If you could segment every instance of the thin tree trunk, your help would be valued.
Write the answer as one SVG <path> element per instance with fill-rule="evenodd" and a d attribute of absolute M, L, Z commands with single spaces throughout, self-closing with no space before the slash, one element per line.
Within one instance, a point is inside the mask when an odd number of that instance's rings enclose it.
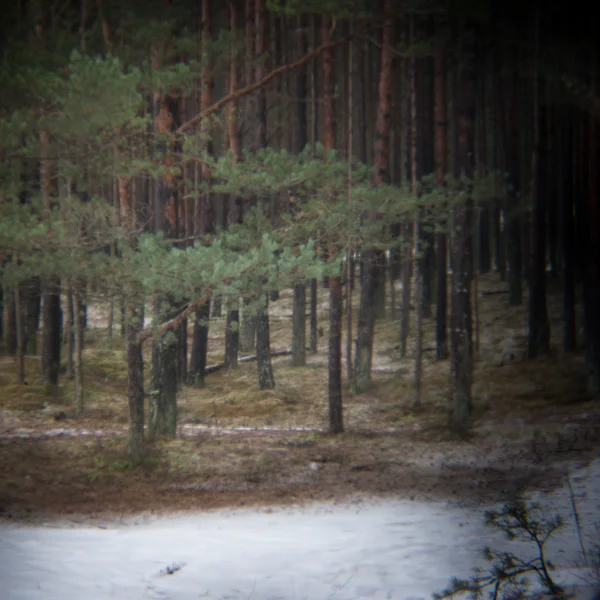
<path fill-rule="evenodd" d="M 522 304 L 522 255 L 521 220 L 517 198 L 520 182 L 519 140 L 520 136 L 519 128 L 516 116 L 519 108 L 518 104 L 517 83 L 515 74 L 512 86 L 511 103 L 512 115 L 505 113 L 506 121 L 505 130 L 509 132 L 512 128 L 512 144 L 506 144 L 506 166 L 511 176 L 512 189 L 506 201 L 505 215 L 506 219 L 507 256 L 508 262 L 509 296 L 508 301 L 510 306 L 517 306 Z"/>
<path fill-rule="evenodd" d="M 447 118 L 446 95 L 446 73 L 444 53 L 440 50 L 436 53 L 434 61 L 434 113 L 435 129 L 434 154 L 436 181 L 439 186 L 445 186 L 445 177 L 448 169 L 447 160 Z M 435 237 L 436 251 L 436 356 L 439 361 L 448 358 L 447 327 L 447 238 L 445 229 L 448 224 L 443 220 L 437 226 Z"/>
<path fill-rule="evenodd" d="M 362 252 L 363 275 L 362 279 L 356 342 L 355 377 L 355 387 L 357 394 L 366 391 L 371 385 L 372 358 L 374 335 L 374 318 L 378 315 L 375 301 L 383 285 L 383 298 L 385 303 L 385 282 L 382 277 L 385 273 L 385 267 L 382 268 L 382 253 L 369 248 Z M 388 181 L 389 161 L 389 138 L 391 106 L 394 29 L 393 4 L 392 0 L 385 0 L 384 7 L 385 20 L 383 26 L 383 32 L 377 108 L 375 152 L 374 161 L 375 167 L 374 182 L 377 187 Z M 378 310 L 381 314 L 381 304 Z"/>
<path fill-rule="evenodd" d="M 415 326 L 414 397 L 413 406 L 418 407 L 422 404 L 421 391 L 422 370 L 423 306 L 422 296 L 423 292 L 423 251 L 420 244 L 422 235 L 420 223 L 421 214 L 417 214 L 414 221 L 413 248 L 413 256 L 414 264 L 413 268 L 414 288 Z M 409 118 L 410 140 L 409 154 L 410 158 L 410 190 L 413 197 L 417 197 L 417 180 L 419 172 L 418 157 L 418 136 L 416 83 L 416 61 L 413 57 L 410 62 Z M 410 19 L 410 44 L 414 39 L 414 15 Z"/>
<path fill-rule="evenodd" d="M 471 308 L 470 304 L 471 294 L 472 250 L 471 232 L 472 224 L 472 199 L 468 198 L 454 208 L 453 221 L 453 270 L 451 304 L 451 358 L 450 362 L 451 382 L 449 425 L 451 431 L 461 435 L 466 434 L 472 403 L 471 397 L 472 375 Z M 457 86 L 457 145 L 456 160 L 459 171 L 456 175 L 472 179 L 474 170 L 473 158 L 474 148 L 474 116 L 475 100 L 473 60 L 474 50 L 472 38 L 474 34 L 466 24 L 460 34 L 461 51 L 459 55 Z"/>
<path fill-rule="evenodd" d="M 257 340 L 256 347 L 258 378 L 260 390 L 271 389 L 275 388 L 275 383 L 272 366 L 270 344 L 270 338 L 268 308 L 268 296 L 266 293 L 263 298 L 264 306 L 258 310 L 256 318 L 256 329 L 257 333 L 256 338 Z"/>
<path fill-rule="evenodd" d="M 39 277 L 32 277 L 24 282 L 22 286 L 22 301 L 24 312 L 24 350 L 26 355 L 36 356 L 37 352 L 37 334 L 39 327 L 41 304 L 41 282 Z"/>
<path fill-rule="evenodd" d="M 306 362 L 306 284 L 302 282 L 294 284 L 293 293 L 292 337 L 292 364 L 296 366 L 304 366 Z"/>
<path fill-rule="evenodd" d="M 78 415 L 82 414 L 84 410 L 84 394 L 83 371 L 83 336 L 81 291 L 79 283 L 75 283 L 72 289 L 73 299 L 74 325 L 74 368 L 75 390 L 75 408 Z"/>
<path fill-rule="evenodd" d="M 25 382 L 25 366 L 24 364 L 25 348 L 23 314 L 21 296 L 18 284 L 15 288 L 14 298 L 15 308 L 16 342 L 17 383 L 22 386 Z"/>
<path fill-rule="evenodd" d="M 297 70 L 293 80 L 295 91 L 295 101 L 293 105 L 293 113 L 294 123 L 292 141 L 292 152 L 301 153 L 308 143 L 307 84 L 307 71 L 305 67 Z M 306 282 L 297 282 L 293 288 L 293 302 L 292 353 L 292 364 L 298 366 L 304 366 L 306 362 Z M 303 31 L 303 25 L 306 25 L 306 20 L 299 16 L 297 20 L 298 26 L 296 48 L 296 59 L 306 54 L 306 37 Z"/>
<path fill-rule="evenodd" d="M 255 349 L 256 331 L 256 315 L 249 307 L 251 303 L 249 299 L 244 299 L 244 309 L 242 315 L 242 319 L 240 341 L 240 348 L 242 352 L 251 352 Z"/>
<path fill-rule="evenodd" d="M 257 364 L 259 384 L 261 389 L 271 389 L 275 387 L 275 382 L 270 353 L 270 334 L 268 304 L 268 293 L 264 298 L 262 307 L 258 309 L 256 316 L 256 334 Z M 259 82 L 266 74 L 267 28 L 266 0 L 255 0 L 256 31 L 255 48 L 255 55 L 259 61 L 255 69 L 255 79 Z M 256 106 L 256 126 L 255 137 L 257 149 L 266 148 L 268 144 L 267 139 L 267 113 L 266 90 L 262 88 L 257 91 Z"/>
<path fill-rule="evenodd" d="M 340 274 L 328 276 L 329 292 L 329 332 L 328 355 L 328 397 L 329 419 L 329 433 L 343 433 L 342 386 L 342 371 L 341 367 L 342 353 L 342 287 Z M 324 150 L 326 155 L 336 148 L 336 122 L 334 88 L 335 82 L 335 61 L 333 48 L 323 53 L 323 106 L 324 128 Z M 339 240 L 328 238 L 327 243 L 330 261 L 334 261 L 339 251 Z M 322 42 L 326 44 L 329 40 L 330 20 L 323 15 L 321 26 Z"/>
<path fill-rule="evenodd" d="M 589 137 L 589 151 L 587 179 L 588 187 L 586 196 L 587 204 L 586 208 L 587 222 L 585 235 L 586 257 L 584 269 L 584 318 L 586 333 L 586 357 L 588 368 L 588 390 L 594 397 L 600 397 L 600 210 L 598 196 L 598 120 L 595 112 L 591 111 L 587 117 L 587 126 Z M 590 80 L 591 84 L 591 95 L 594 99 L 597 95 L 597 67 L 598 51 L 596 47 L 593 51 Z"/>
<path fill-rule="evenodd" d="M 564 327 L 563 348 L 566 354 L 576 351 L 576 323 L 575 308 L 576 304 L 575 289 L 575 256 L 576 252 L 574 234 L 573 203 L 572 191 L 573 187 L 573 175 L 572 160 L 562 161 L 559 167 L 562 229 L 563 241 L 563 309 Z M 564 156 L 569 157 L 573 156 L 573 143 L 572 116 L 570 111 L 564 116 L 565 124 L 563 135 L 562 152 Z"/>
<path fill-rule="evenodd" d="M 541 354 L 548 354 L 550 350 L 550 329 L 546 299 L 546 213 L 545 200 L 539 190 L 540 136 L 539 91 L 539 64 L 540 6 L 538 1 L 536 8 L 535 25 L 535 50 L 533 72 L 533 145 L 531 157 L 531 175 L 530 192 L 532 203 L 532 250 L 529 274 L 529 310 L 528 353 L 530 360 Z"/>
<path fill-rule="evenodd" d="M 61 330 L 62 312 L 60 306 L 60 296 L 57 290 L 59 284 L 56 280 L 48 287 L 44 296 L 42 312 L 43 312 L 42 374 L 42 385 L 48 386 L 57 386 L 59 381 L 61 338 Z"/>
<path fill-rule="evenodd" d="M 4 288 L 4 295 L 3 328 L 3 340 L 6 350 L 9 355 L 15 355 L 17 350 L 16 312 L 15 309 L 15 294 L 7 288 Z"/>
<path fill-rule="evenodd" d="M 189 367 L 188 378 L 188 384 L 201 388 L 205 387 L 205 374 L 208 339 L 208 326 L 210 315 L 210 302 L 206 302 L 195 314 L 195 319 L 193 333 L 192 348 Z"/>
<path fill-rule="evenodd" d="M 318 338 L 317 315 L 317 282 L 316 278 L 313 278 L 310 283 L 310 352 L 315 355 L 318 351 Z"/>
<path fill-rule="evenodd" d="M 137 304 L 133 303 L 128 305 L 127 340 L 127 362 L 128 384 L 129 428 L 126 453 L 128 458 L 132 463 L 137 464 L 141 462 L 145 455 L 144 424 L 144 368 L 142 346 L 138 341 L 138 335 L 143 329 L 144 312 L 142 303 Z"/>
<path fill-rule="evenodd" d="M 226 324 L 224 365 L 229 368 L 237 368 L 238 362 L 240 333 L 239 328 L 240 323 L 239 312 L 239 298 L 228 300 Z M 242 151 L 241 133 L 238 115 L 239 107 L 239 102 L 230 102 L 227 107 L 227 118 L 230 149 L 236 161 L 240 159 Z M 235 42 L 232 42 L 229 75 L 229 92 L 233 93 L 239 88 L 240 76 L 240 57 Z M 229 17 L 231 34 L 235 37 L 241 25 L 239 3 L 232 0 L 229 4 Z M 232 226 L 241 222 L 241 208 L 238 198 L 232 195 L 229 198 L 228 225 Z"/>
<path fill-rule="evenodd" d="M 67 307 L 66 305 L 65 331 L 67 360 L 66 377 L 69 380 L 73 380 L 74 376 L 73 354 L 74 350 L 73 328 L 74 320 L 73 286 L 70 283 L 67 288 L 66 297 Z"/>

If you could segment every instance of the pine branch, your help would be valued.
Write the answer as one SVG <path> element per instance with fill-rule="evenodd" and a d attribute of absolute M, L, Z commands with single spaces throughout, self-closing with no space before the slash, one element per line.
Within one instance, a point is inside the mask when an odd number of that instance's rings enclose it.
<path fill-rule="evenodd" d="M 225 96 L 204 110 L 199 113 L 190 120 L 183 124 L 174 132 L 174 137 L 181 134 L 198 123 L 204 118 L 222 108 L 226 105 L 255 91 L 263 87 L 277 77 L 284 74 L 302 67 L 311 61 L 312 59 L 326 51 L 334 48 L 347 42 L 357 36 L 354 34 L 348 34 L 345 37 L 323 44 L 300 59 L 294 62 L 283 65 L 275 69 L 258 81 Z"/>
<path fill-rule="evenodd" d="M 211 294 L 210 293 L 204 295 L 196 302 L 185 309 L 177 316 L 170 320 L 165 322 L 155 329 L 148 329 L 139 333 L 136 342 L 141 345 L 146 340 L 158 335 L 165 333 L 173 329 L 179 325 L 190 315 L 201 308 L 210 298 Z"/>

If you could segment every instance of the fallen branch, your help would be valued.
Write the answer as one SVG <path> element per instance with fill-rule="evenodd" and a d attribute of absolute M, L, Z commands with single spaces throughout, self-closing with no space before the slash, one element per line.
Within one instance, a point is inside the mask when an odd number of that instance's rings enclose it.
<path fill-rule="evenodd" d="M 224 363 L 218 363 L 218 364 L 207 366 L 205 369 L 205 375 L 217 372 L 218 371 L 225 367 Z M 274 351 L 269 354 L 272 358 L 276 357 L 287 356 L 292 354 L 292 350 L 284 350 L 280 351 Z M 252 362 L 257 360 L 257 355 L 250 355 L 238 359 L 238 363 Z"/>
<path fill-rule="evenodd" d="M 479 293 L 482 297 L 495 295 L 508 294 L 509 290 L 507 289 L 499 289 L 495 290 L 483 290 Z"/>

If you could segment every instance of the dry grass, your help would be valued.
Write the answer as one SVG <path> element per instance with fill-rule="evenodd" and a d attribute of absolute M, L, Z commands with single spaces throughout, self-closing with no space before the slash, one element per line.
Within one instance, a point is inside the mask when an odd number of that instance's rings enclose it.
<path fill-rule="evenodd" d="M 462 486 L 462 493 L 489 499 L 495 491 L 535 480 L 536 473 L 521 460 L 538 461 L 540 444 L 533 448 L 532 439 L 542 430 L 548 460 L 558 457 L 553 438 L 568 432 L 578 453 L 584 453 L 595 446 L 599 435 L 600 411 L 585 391 L 585 365 L 581 355 L 564 357 L 557 349 L 547 358 L 525 362 L 526 322 L 524 307 L 508 308 L 503 293 L 480 298 L 481 337 L 474 372 L 472 435 L 468 441 L 451 440 L 445 429 L 449 370 L 448 361 L 435 361 L 434 352 L 425 351 L 423 369 L 423 406 L 413 408 L 413 336 L 409 340 L 409 357 L 399 358 L 399 323 L 387 318 L 376 323 L 373 387 L 362 395 L 351 395 L 344 382 L 344 416 L 347 433 L 342 436 L 326 436 L 327 420 L 327 292 L 319 288 L 319 326 L 325 330 L 316 355 L 309 355 L 306 368 L 291 367 L 289 357 L 274 359 L 275 390 L 261 391 L 257 385 L 256 363 L 244 363 L 234 370 L 222 370 L 206 377 L 206 388 L 184 387 L 178 397 L 180 436 L 177 440 L 155 442 L 144 465 L 135 469 L 123 459 L 128 415 L 126 397 L 127 376 L 124 352 L 116 327 L 114 338 L 108 339 L 101 312 L 94 310 L 86 336 L 85 364 L 86 412 L 76 419 L 71 408 L 74 396 L 73 383 L 64 380 L 54 396 L 39 384 L 39 359 L 26 358 L 27 386 L 17 386 L 13 357 L 0 358 L 0 507 L 27 507 L 38 512 L 93 512 L 180 508 L 304 499 L 367 491 L 447 496 L 454 488 Z M 279 300 L 271 305 L 272 350 L 289 349 L 291 334 L 291 292 L 284 289 Z M 224 317 L 211 322 L 208 364 L 221 362 L 224 350 Z M 560 332 L 560 297 L 551 295 L 549 303 L 553 332 Z M 424 346 L 435 346 L 434 319 L 424 320 Z M 511 466 L 511 474 L 500 474 L 489 466 L 500 457 Z M 491 275 L 480 280 L 480 290 L 502 287 Z M 448 460 L 458 465 L 450 475 L 443 469 Z M 150 346 L 145 347 L 146 364 L 150 365 Z M 30 438 L 14 439 L 20 431 Z"/>

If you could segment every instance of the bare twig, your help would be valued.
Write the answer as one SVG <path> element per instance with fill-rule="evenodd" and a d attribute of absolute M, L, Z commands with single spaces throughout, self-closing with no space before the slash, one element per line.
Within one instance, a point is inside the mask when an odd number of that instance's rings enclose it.
<path fill-rule="evenodd" d="M 580 546 L 584 560 L 586 568 L 589 568 L 589 562 L 585 545 L 582 534 L 581 524 L 578 509 L 576 503 L 574 491 L 572 485 L 571 478 L 568 470 L 566 474 L 566 479 L 569 492 L 575 525 Z"/>

